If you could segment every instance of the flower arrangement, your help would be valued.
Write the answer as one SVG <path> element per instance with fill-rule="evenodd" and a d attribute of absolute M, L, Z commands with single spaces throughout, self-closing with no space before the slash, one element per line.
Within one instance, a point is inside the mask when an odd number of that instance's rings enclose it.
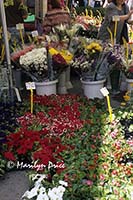
<path fill-rule="evenodd" d="M 48 79 L 48 56 L 47 49 L 44 47 L 40 47 L 42 48 L 35 48 L 32 50 L 28 52 L 23 55 L 20 56 L 19 62 L 23 70 L 29 74 L 31 78 L 35 81 L 45 81 L 43 80 Z"/>
<path fill-rule="evenodd" d="M 50 49 L 49 47 L 49 52 L 52 58 L 52 63 L 54 71 L 56 77 L 64 70 L 69 66 L 73 58 L 73 56 L 68 50 L 64 49 L 58 50 L 58 47 L 57 49 L 52 47 Z"/>
<path fill-rule="evenodd" d="M 90 17 L 86 12 L 86 15 L 80 15 L 76 17 L 73 25 L 72 28 L 73 30 L 76 26 L 78 30 L 77 33 L 79 35 L 85 36 L 89 38 L 96 38 L 97 36 L 98 30 L 100 26 L 102 19 L 101 15 L 98 15 L 101 13 L 99 12 L 96 18 L 95 16 L 94 18 L 93 14 L 92 12 Z"/>
<path fill-rule="evenodd" d="M 73 61 L 72 66 L 79 74 L 82 78 L 84 80 L 89 80 L 93 81 L 106 79 L 112 69 L 117 68 L 123 69 L 121 68 L 124 66 L 123 57 L 123 49 L 119 46 L 117 45 L 113 46 L 110 44 L 105 44 L 103 43 L 99 40 L 91 39 L 87 39 L 81 38 L 79 43 L 79 47 L 74 53 L 74 57 Z"/>

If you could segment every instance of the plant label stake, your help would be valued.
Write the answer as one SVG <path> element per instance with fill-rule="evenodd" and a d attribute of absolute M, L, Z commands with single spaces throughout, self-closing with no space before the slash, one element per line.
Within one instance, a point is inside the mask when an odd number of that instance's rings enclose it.
<path fill-rule="evenodd" d="M 120 17 L 117 15 L 116 15 L 112 17 L 112 21 L 116 22 L 115 23 L 114 32 L 114 44 L 116 44 L 116 39 L 117 29 L 118 21 L 120 21 Z"/>
<path fill-rule="evenodd" d="M 23 34 L 22 30 L 24 30 L 24 26 L 23 23 L 18 23 L 20 24 L 16 24 L 16 29 L 19 30 L 20 36 L 23 46 L 24 46 L 24 41 Z"/>
<path fill-rule="evenodd" d="M 34 42 L 36 42 L 37 41 L 38 43 L 38 35 L 39 35 L 37 30 L 31 32 L 33 39 L 34 37 Z"/>
<path fill-rule="evenodd" d="M 30 106 L 31 113 L 33 113 L 33 91 L 35 88 L 35 83 L 33 82 L 27 82 L 26 84 L 26 88 L 28 91 L 29 89 L 31 93 L 30 97 L 30 101 L 31 105 L 30 104 L 31 108 Z"/>
<path fill-rule="evenodd" d="M 108 109 L 110 117 L 110 121 L 111 123 L 113 119 L 112 116 L 112 110 L 110 101 L 109 92 L 105 86 L 104 88 L 103 88 L 100 90 L 104 97 L 106 97 L 107 101 Z"/>

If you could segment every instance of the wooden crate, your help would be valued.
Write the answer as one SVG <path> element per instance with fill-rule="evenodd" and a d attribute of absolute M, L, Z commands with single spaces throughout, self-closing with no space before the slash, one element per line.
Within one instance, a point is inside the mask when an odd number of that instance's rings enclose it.
<path fill-rule="evenodd" d="M 35 0 L 35 14 L 36 18 L 43 19 L 45 16 L 47 12 L 48 3 L 47 0 Z"/>

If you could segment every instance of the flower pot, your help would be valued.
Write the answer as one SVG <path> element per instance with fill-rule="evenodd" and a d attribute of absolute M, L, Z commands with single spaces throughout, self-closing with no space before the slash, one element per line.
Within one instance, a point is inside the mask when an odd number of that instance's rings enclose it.
<path fill-rule="evenodd" d="M 120 85 L 120 91 L 124 91 L 124 93 L 127 89 L 127 84 L 126 77 L 124 73 L 121 73 L 121 77 L 120 80 L 121 78 Z"/>
<path fill-rule="evenodd" d="M 43 95 L 41 96 L 46 95 L 56 94 L 56 85 L 58 81 L 59 80 L 53 80 L 55 81 L 51 81 L 37 82 L 35 83 L 36 89 L 36 94 L 39 95 Z"/>
<path fill-rule="evenodd" d="M 120 87 L 120 70 L 116 70 L 118 69 L 115 70 L 114 69 L 110 75 L 110 80 L 111 84 L 112 94 L 116 94 L 119 93 Z"/>
<path fill-rule="evenodd" d="M 58 86 L 57 89 L 58 87 L 57 91 L 58 89 L 58 94 L 67 94 L 66 80 L 66 71 L 65 70 L 59 75 L 58 80 Z"/>
<path fill-rule="evenodd" d="M 69 89 L 73 88 L 73 86 L 70 80 L 70 67 L 71 66 L 67 67 L 66 72 L 66 88 Z"/>
<path fill-rule="evenodd" d="M 127 86 L 127 91 L 131 92 L 132 90 L 133 92 L 133 79 L 130 79 L 126 78 Z"/>
<path fill-rule="evenodd" d="M 102 99 L 103 97 L 102 93 L 101 93 L 100 89 L 104 87 L 104 84 L 106 80 L 104 79 L 105 80 L 93 81 L 83 81 L 81 78 L 81 82 L 83 86 L 84 94 L 86 96 L 89 98 L 93 99 L 96 98 Z"/>

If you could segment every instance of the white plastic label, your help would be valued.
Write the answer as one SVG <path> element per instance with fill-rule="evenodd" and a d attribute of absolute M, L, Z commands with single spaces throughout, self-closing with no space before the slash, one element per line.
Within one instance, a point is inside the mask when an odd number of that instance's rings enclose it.
<path fill-rule="evenodd" d="M 100 90 L 103 95 L 103 96 L 107 96 L 109 93 L 109 92 L 106 87 L 101 88 Z"/>
<path fill-rule="evenodd" d="M 37 37 L 38 35 L 38 31 L 36 30 L 31 32 L 32 36 L 33 37 Z"/>
<path fill-rule="evenodd" d="M 36 89 L 35 84 L 35 82 L 28 82 L 24 84 L 26 85 L 26 88 L 27 90 Z"/>
<path fill-rule="evenodd" d="M 120 16 L 118 15 L 114 15 L 116 16 L 112 16 L 112 20 L 115 21 L 120 21 Z"/>
<path fill-rule="evenodd" d="M 20 24 L 16 24 L 16 29 L 19 30 L 24 29 L 24 24 L 22 23 L 18 23 Z"/>

